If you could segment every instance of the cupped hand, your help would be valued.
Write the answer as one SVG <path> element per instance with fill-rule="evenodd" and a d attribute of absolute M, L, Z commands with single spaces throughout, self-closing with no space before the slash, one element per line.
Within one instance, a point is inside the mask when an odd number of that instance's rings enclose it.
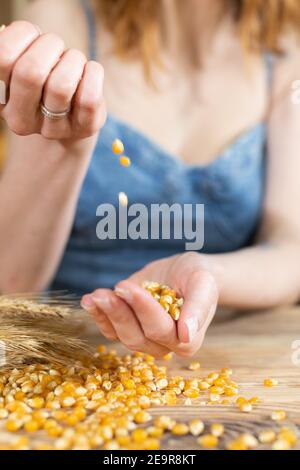
<path fill-rule="evenodd" d="M 114 291 L 107 289 L 98 289 L 82 298 L 81 306 L 93 316 L 102 334 L 110 340 L 120 340 L 129 350 L 147 352 L 157 357 L 161 357 L 171 351 L 183 356 L 192 356 L 201 346 L 207 329 L 215 313 L 218 300 L 218 289 L 214 278 L 211 273 L 204 268 L 201 255 L 197 253 L 184 254 L 152 262 L 129 278 L 117 284 Z M 151 295 L 141 286 L 144 280 L 156 281 L 172 287 L 184 301 L 179 321 L 175 322 L 171 317 Z"/>
<path fill-rule="evenodd" d="M 6 122 L 11 131 L 18 135 L 25 136 L 37 134 L 52 140 L 75 140 L 87 138 L 97 134 L 107 118 L 103 96 L 103 84 L 104 74 L 102 66 L 98 63 L 93 61 L 88 61 L 83 53 L 75 49 L 67 49 L 63 41 L 59 36 L 50 33 L 44 34 L 35 25 L 25 21 L 15 21 L 0 32 L 0 80 L 5 84 L 6 92 L 6 103 L 0 105 L 0 115 Z M 52 120 L 44 116 L 41 112 L 41 102 L 49 111 L 57 113 L 63 112 L 71 108 L 71 112 L 65 118 L 58 120 Z"/>

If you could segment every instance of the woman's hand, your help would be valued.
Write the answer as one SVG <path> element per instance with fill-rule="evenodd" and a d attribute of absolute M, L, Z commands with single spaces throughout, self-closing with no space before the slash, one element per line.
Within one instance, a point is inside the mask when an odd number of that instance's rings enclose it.
<path fill-rule="evenodd" d="M 106 289 L 99 289 L 82 298 L 82 307 L 92 314 L 102 334 L 109 339 L 121 341 L 129 350 L 146 352 L 159 357 L 171 351 L 183 356 L 191 356 L 199 349 L 202 343 L 207 329 L 215 313 L 218 299 L 218 289 L 214 278 L 203 266 L 201 255 L 194 253 L 187 253 L 151 263 L 125 281 L 120 282 L 113 291 Z M 141 285 L 144 280 L 150 280 L 169 285 L 184 299 L 179 321 L 175 322 Z"/>
<path fill-rule="evenodd" d="M 57 140 L 72 141 L 89 137 L 97 133 L 104 123 L 106 118 L 106 113 L 103 95 L 103 82 L 104 74 L 102 66 L 96 62 L 88 61 L 81 51 L 73 49 L 66 49 L 64 42 L 60 37 L 54 34 L 44 34 L 33 24 L 23 21 L 18 21 L 13 23 L 0 32 L 0 79 L 5 83 L 7 92 L 7 103 L 0 106 L 0 117 L 4 118 L 11 131 L 18 135 L 24 136 L 39 134 L 48 139 Z M 71 111 L 68 116 L 60 120 L 51 120 L 43 116 L 40 108 L 42 102 L 51 112 L 63 112 L 71 107 Z"/>

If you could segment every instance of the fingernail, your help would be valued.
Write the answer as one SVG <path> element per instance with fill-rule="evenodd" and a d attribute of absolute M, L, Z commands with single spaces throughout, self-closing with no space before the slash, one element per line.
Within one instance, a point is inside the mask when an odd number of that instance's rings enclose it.
<path fill-rule="evenodd" d="M 92 296 L 94 301 L 101 309 L 105 311 L 110 310 L 111 306 L 111 303 L 109 297 L 95 294 Z"/>
<path fill-rule="evenodd" d="M 194 317 L 191 317 L 185 320 L 185 322 L 186 327 L 187 327 L 189 342 L 192 342 L 199 330 L 199 326 L 198 319 Z"/>
<path fill-rule="evenodd" d="M 125 289 L 120 288 L 116 287 L 114 291 L 116 295 L 128 302 L 131 302 L 132 298 L 132 296 L 131 292 Z"/>
<path fill-rule="evenodd" d="M 89 310 L 91 310 L 95 305 L 93 300 L 91 296 L 84 296 L 81 301 L 81 305 L 84 309 Z"/>

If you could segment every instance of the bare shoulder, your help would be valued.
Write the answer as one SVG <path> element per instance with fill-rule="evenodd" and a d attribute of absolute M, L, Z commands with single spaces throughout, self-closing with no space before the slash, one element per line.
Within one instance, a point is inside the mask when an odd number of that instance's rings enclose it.
<path fill-rule="evenodd" d="M 68 48 L 76 48 L 82 50 L 85 54 L 87 51 L 87 41 L 88 35 L 86 19 L 81 5 L 80 0 L 33 0 L 23 10 L 22 18 L 38 25 L 43 32 L 47 33 L 51 32 L 57 34 L 63 38 Z"/>

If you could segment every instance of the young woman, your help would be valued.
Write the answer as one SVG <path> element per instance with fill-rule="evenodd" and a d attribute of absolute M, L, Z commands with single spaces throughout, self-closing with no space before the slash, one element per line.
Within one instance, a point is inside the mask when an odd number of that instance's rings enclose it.
<path fill-rule="evenodd" d="M 0 110 L 9 130 L 9 153 L 0 186 L 0 287 L 3 292 L 42 290 L 50 286 L 85 293 L 81 303 L 94 317 L 101 332 L 109 339 L 118 339 L 131 349 L 161 355 L 171 350 L 183 355 L 191 355 L 200 347 L 217 305 L 248 309 L 269 307 L 298 301 L 300 285 L 300 221 L 298 203 L 300 196 L 300 109 L 291 98 L 293 81 L 300 78 L 300 56 L 299 41 L 300 10 L 297 1 L 261 0 L 115 0 L 79 1 L 38 0 L 31 2 L 23 21 L 13 23 L 0 32 L 0 78 L 8 88 L 8 101 Z M 205 204 L 205 243 L 202 252 L 184 252 L 185 240 L 98 240 L 96 236 L 96 209 L 101 202 L 117 205 L 119 191 L 127 192 L 130 203 L 201 203 Z M 143 280 L 154 280 L 172 286 L 186 299 L 177 325 L 140 286 Z M 111 144 L 116 137 L 121 138 L 132 161 L 132 168 L 123 169 L 111 152 Z"/>

